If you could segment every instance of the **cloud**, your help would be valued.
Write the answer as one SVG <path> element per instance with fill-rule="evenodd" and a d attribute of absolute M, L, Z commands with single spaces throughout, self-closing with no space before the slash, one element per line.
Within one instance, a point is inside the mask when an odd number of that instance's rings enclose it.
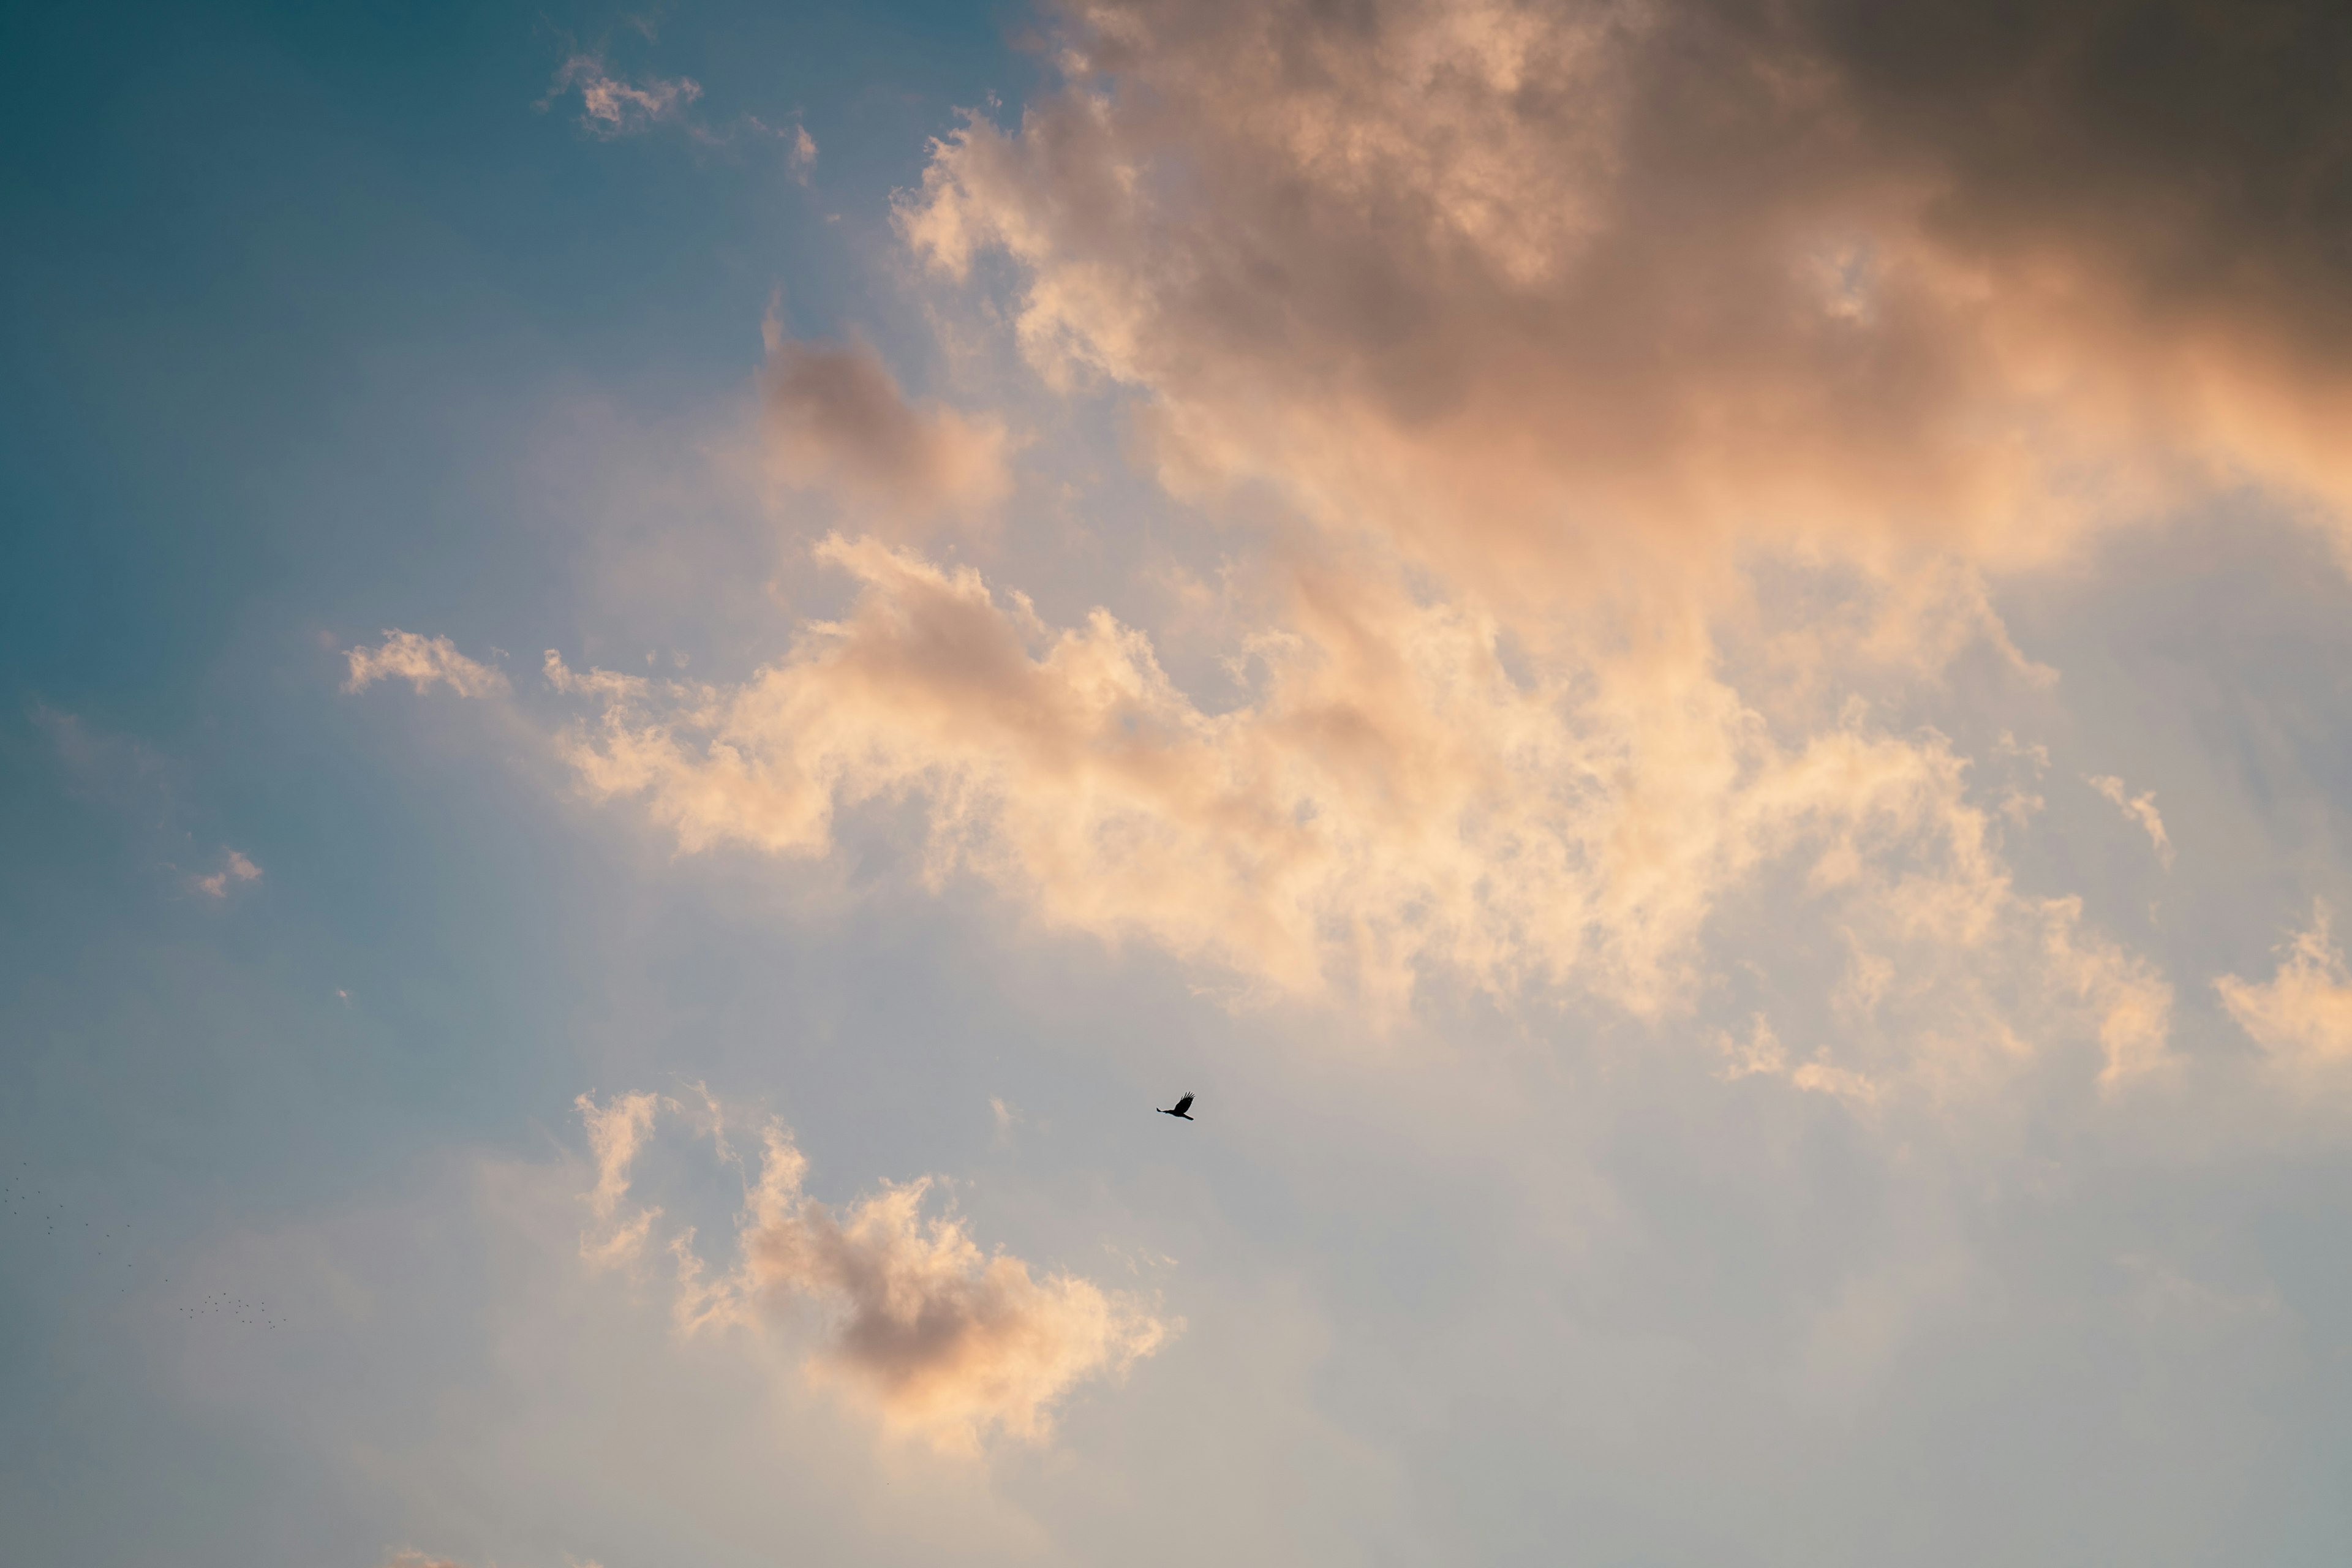
<path fill-rule="evenodd" d="M 658 1207 L 640 1207 L 625 1222 L 616 1217 L 620 1205 L 627 1195 L 630 1168 L 662 1110 L 677 1109 L 676 1100 L 644 1092 L 616 1096 L 602 1108 L 584 1093 L 574 1102 L 583 1121 L 599 1180 L 585 1198 L 597 1228 L 583 1244 L 583 1257 L 592 1263 L 609 1266 L 637 1257 L 653 1225 L 662 1216 Z"/>
<path fill-rule="evenodd" d="M 404 679 L 421 694 L 436 684 L 446 684 L 462 698 L 488 698 L 505 695 L 509 689 L 506 676 L 459 653 L 447 637 L 427 638 L 416 634 L 387 628 L 379 647 L 354 647 L 346 654 L 350 674 L 342 690 L 353 694 L 383 679 Z"/>
<path fill-rule="evenodd" d="M 688 77 L 668 79 L 649 76 L 639 85 L 610 74 L 601 58 L 578 54 L 566 60 L 554 79 L 553 92 L 577 90 L 582 102 L 580 124 L 599 138 L 611 139 L 643 132 L 663 123 L 687 124 L 686 112 L 702 94 L 703 89 Z"/>
<path fill-rule="evenodd" d="M 1847 559 L 1877 572 L 1925 554 L 2010 570 L 2061 556 L 2088 533 L 2248 479 L 2344 512 L 2352 468 L 2331 433 L 2352 417 L 2352 289 L 2347 289 L 2347 94 L 2312 58 L 2342 58 L 2344 23 L 2321 5 L 2168 10 L 2139 40 L 2107 8 L 2067 4 L 1997 14 L 1948 0 L 1884 17 L 1843 3 L 1608 5 L 1387 0 L 1337 10 L 1299 0 L 1111 0 L 1061 7 L 1064 79 L 1007 131 L 977 115 L 943 140 L 899 216 L 908 243 L 948 278 L 992 255 L 1016 268 L 1015 328 L 1031 363 L 1063 385 L 1100 378 L 1130 393 L 1168 484 L 1202 497 L 1263 484 L 1333 531 L 1371 530 L 1502 604 L 1588 602 L 1641 584 L 1701 591 L 1757 550 Z"/>
<path fill-rule="evenodd" d="M 2168 869 L 2174 862 L 2174 851 L 2163 821 L 2158 811 L 2152 791 L 2130 796 L 2121 778 L 2110 775 L 2085 775 L 2085 783 L 2118 807 L 2127 818 L 2135 822 L 2147 833 L 2160 861 Z"/>
<path fill-rule="evenodd" d="M 783 142 L 789 171 L 796 183 L 807 184 L 818 153 L 814 137 L 801 125 L 772 126 L 754 114 L 741 114 L 730 125 L 716 128 L 692 112 L 705 90 L 691 78 L 666 79 L 650 75 L 635 82 L 613 73 L 599 55 L 574 55 L 565 61 L 538 108 L 544 110 L 561 95 L 576 90 L 581 101 L 580 126 L 596 138 L 608 141 L 645 133 L 665 126 L 674 129 L 706 149 L 731 147 L 742 133 Z"/>
<path fill-rule="evenodd" d="M 1398 578 L 1320 559 L 1297 568 L 1280 624 L 1252 644 L 1257 678 L 1242 703 L 1213 713 L 1194 703 L 1161 669 L 1147 637 L 1099 610 L 1070 628 L 1048 627 L 1023 598 L 877 541 L 832 539 L 818 551 L 860 590 L 840 620 L 806 626 L 792 655 L 741 686 L 692 685 L 549 665 L 558 689 L 592 700 L 593 713 L 558 742 L 589 795 L 635 799 L 690 853 L 732 845 L 790 857 L 826 853 L 840 813 L 877 801 L 920 804 L 928 877 L 971 872 L 1022 900 L 1048 924 L 1117 942 L 1134 936 L 1229 973 L 1265 994 L 1347 996 L 1391 1016 L 1430 979 L 1465 982 L 1510 1000 L 1559 985 L 1654 1019 L 1687 1011 L 1704 983 L 1703 936 L 1726 899 L 1776 877 L 1777 924 L 1867 933 L 1868 962 L 1906 976 L 1897 1013 L 1931 1022 L 1910 1050 L 1945 1049 L 1967 1016 L 1976 1041 L 2095 1037 L 2113 1080 L 2161 1055 L 2169 1015 L 2156 981 L 2081 926 L 2079 904 L 2052 908 L 2014 892 L 1958 759 L 1941 736 L 1876 734 L 1857 720 L 1783 743 L 1714 671 L 1709 644 L 1689 626 L 1637 649 L 1613 646 L 1512 670 L 1499 624 L 1459 600 L 1417 600 Z M 1916 1065 L 1895 1046 L 1887 1060 L 1845 1066 L 1876 1079 Z"/>
<path fill-rule="evenodd" d="M 215 899 L 225 898 L 233 884 L 259 880 L 263 872 L 242 852 L 230 848 L 225 850 L 224 864 L 219 871 L 192 879 L 195 889 Z"/>
<path fill-rule="evenodd" d="M 126 815 L 149 841 L 159 863 L 190 891 L 223 901 L 239 886 L 261 879 L 263 870 L 243 851 L 223 845 L 217 868 L 203 874 L 188 871 L 177 858 L 190 852 L 196 830 L 185 826 L 181 802 L 188 783 L 185 767 L 135 737 L 100 731 L 79 716 L 35 701 L 30 716 L 50 741 L 77 793 Z"/>
<path fill-rule="evenodd" d="M 1801 1091 L 1827 1095 L 1863 1109 L 1876 1104 L 1880 1090 L 1865 1075 L 1822 1058 L 1825 1052 L 1791 1067 L 1783 1046 L 1763 1014 L 1752 1016 L 1748 1038 L 1743 1041 L 1725 1031 L 1717 1032 L 1717 1046 L 1728 1061 L 1717 1076 L 1728 1083 L 1757 1075 L 1782 1078 Z"/>
<path fill-rule="evenodd" d="M 643 1092 L 615 1096 L 609 1104 L 599 1107 L 591 1095 L 582 1094 L 574 1103 L 582 1116 L 599 1177 L 597 1186 L 586 1196 L 592 1214 L 599 1223 L 610 1222 L 627 1192 L 630 1169 L 648 1132 L 663 1110 L 677 1110 L 677 1102 L 656 1093 Z"/>
<path fill-rule="evenodd" d="M 2105 1059 L 2099 1081 L 2107 1088 L 2170 1067 L 2169 1033 L 2172 990 L 2154 966 L 2082 928 L 2079 897 L 2043 901 L 2044 951 L 2052 973 L 2090 1014 Z"/>
<path fill-rule="evenodd" d="M 806 1365 L 810 1376 L 871 1405 L 887 1428 L 919 1436 L 947 1452 L 974 1452 L 994 1433 L 1035 1444 L 1050 1436 L 1054 1408 L 1082 1383 L 1122 1375 L 1135 1361 L 1153 1354 L 1179 1328 L 1131 1299 L 1070 1274 L 1034 1275 L 1025 1262 L 1001 1252 L 983 1254 L 957 1215 L 924 1214 L 932 1178 L 889 1184 L 836 1214 L 803 1192 L 808 1163 L 779 1123 L 762 1128 L 761 1156 L 736 1235 L 736 1266 L 709 1278 L 687 1229 L 669 1237 L 678 1271 L 677 1321 L 690 1334 L 732 1327 L 755 1330 L 805 1306 L 824 1319 L 823 1343 Z M 658 1208 L 620 1215 L 642 1139 L 657 1113 L 679 1109 L 664 1097 L 637 1093 L 599 1106 L 587 1095 L 579 1100 L 598 1171 L 587 1200 L 596 1225 L 583 1252 L 604 1260 L 641 1256 Z"/>
<path fill-rule="evenodd" d="M 636 800 L 688 849 L 824 855 L 845 812 L 911 805 L 929 879 L 975 875 L 1058 929 L 1155 944 L 1265 995 L 1351 996 L 1391 1017 L 1434 980 L 1517 1001 L 1552 987 L 1654 1019 L 1690 1013 L 1716 977 L 1709 939 L 1770 942 L 1769 921 L 1725 931 L 1726 909 L 1767 889 L 1844 965 L 1817 998 L 1839 1030 L 1782 1075 L 1860 1104 L 1938 1058 L 1991 1067 L 2060 1039 L 2093 1043 L 2110 1087 L 2168 1061 L 2170 991 L 2158 973 L 2084 925 L 2079 904 L 2017 893 L 1998 836 L 2032 822 L 2047 754 L 2021 747 L 1990 807 L 1947 736 L 1874 724 L 1854 687 L 1930 679 L 1978 647 L 2030 685 L 2054 679 L 2010 642 L 1987 583 L 2184 498 L 2249 479 L 2325 499 L 2338 481 L 2331 448 L 2246 412 L 2283 398 L 2305 422 L 2347 394 L 2226 268 L 2179 294 L 2063 204 L 2010 204 L 1970 98 L 1887 41 L 1968 22 L 1941 5 L 1871 33 L 1835 7 L 1385 1 L 1354 8 L 1136 0 L 1066 8 L 1060 76 L 1008 130 L 975 115 L 941 142 L 898 215 L 906 241 L 946 279 L 1012 289 L 1012 333 L 1050 387 L 1124 399 L 1155 475 L 1177 499 L 1276 515 L 1263 613 L 1226 649 L 1240 693 L 1227 703 L 1179 686 L 1144 630 L 1100 611 L 1053 626 L 1019 594 L 905 548 L 921 527 L 985 516 L 1011 493 L 1003 423 L 908 399 L 870 346 L 769 341 L 764 425 L 778 472 L 841 502 L 845 530 L 816 552 L 855 581 L 856 601 L 746 681 L 696 685 L 548 664 L 551 683 L 588 710 L 558 742 L 589 795 Z M 2105 123 L 2011 57 L 2035 49 L 2071 82 L 2081 35 L 1989 29 L 1978 63 L 2055 127 Z M 1912 68 L 1932 78 L 1925 117 L 1887 84 Z M 2117 798 L 2170 856 L 2152 795 Z M 2123 219 L 2084 153 L 2084 200 Z"/>
<path fill-rule="evenodd" d="M 2311 925 L 2282 945 L 2282 960 L 2270 981 L 2258 984 L 2233 974 L 2220 977 L 2214 984 L 2232 1017 L 2280 1066 L 2303 1069 L 2331 1067 L 2352 1058 L 2352 976 L 2341 950 L 2332 942 L 2329 911 L 2324 903 L 2315 903 Z"/>
<path fill-rule="evenodd" d="M 454 1559 L 435 1556 L 413 1547 L 405 1547 L 393 1550 L 384 1559 L 381 1568 L 465 1568 Z"/>
<path fill-rule="evenodd" d="M 1402 998 L 1426 961 L 1492 984 L 1578 976 L 1639 1008 L 1663 1005 L 1675 964 L 1722 883 L 1818 823 L 1869 837 L 1937 837 L 1949 827 L 1950 761 L 1904 744 L 1839 731 L 1791 755 L 1771 745 L 1687 639 L 1575 673 L 1598 688 L 1514 681 L 1498 652 L 1499 628 L 1461 604 L 1414 604 L 1399 583 L 1316 565 L 1291 584 L 1291 624 L 1255 650 L 1265 675 L 1255 701 L 1213 715 L 1173 685 L 1142 635 L 1097 610 L 1079 627 L 1046 628 L 1017 594 L 1002 605 L 971 568 L 949 571 L 878 542 L 833 539 L 818 553 L 856 579 L 861 594 L 842 621 L 808 627 L 793 656 L 741 689 L 687 688 L 556 668 L 558 684 L 598 681 L 603 715 L 568 738 L 565 751 L 592 795 L 639 796 L 689 851 L 731 842 L 789 855 L 824 852 L 837 807 L 915 795 L 928 803 L 930 873 L 968 868 L 1034 901 L 1050 922 L 1114 939 L 1134 933 L 1294 992 L 1350 980 L 1370 994 Z M 1983 872 L 1971 844 L 1958 847 L 1966 878 Z"/>
<path fill-rule="evenodd" d="M 829 489 L 872 530 L 902 534 L 936 521 L 980 519 L 1003 500 L 1012 488 L 1005 462 L 1006 435 L 1001 423 L 941 406 L 912 405 L 871 347 L 861 342 L 832 344 L 785 340 L 772 331 L 762 384 L 766 438 L 782 474 L 796 487 Z"/>

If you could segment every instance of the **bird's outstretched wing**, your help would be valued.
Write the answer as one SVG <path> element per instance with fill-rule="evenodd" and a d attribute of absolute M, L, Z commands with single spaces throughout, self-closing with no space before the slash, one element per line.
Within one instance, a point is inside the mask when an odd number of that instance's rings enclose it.
<path fill-rule="evenodd" d="M 1173 1114 L 1182 1115 L 1188 1112 L 1194 1100 L 1194 1096 L 1191 1093 L 1187 1093 L 1179 1100 L 1173 1108 Z"/>

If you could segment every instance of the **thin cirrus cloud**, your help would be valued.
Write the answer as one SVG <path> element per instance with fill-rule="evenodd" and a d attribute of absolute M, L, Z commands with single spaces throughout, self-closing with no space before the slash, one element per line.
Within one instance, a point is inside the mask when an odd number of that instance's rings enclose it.
<path fill-rule="evenodd" d="M 1006 431 L 1001 420 L 909 400 L 872 347 L 860 340 L 830 343 L 786 340 L 772 327 L 761 385 L 764 437 L 782 478 L 796 487 L 829 490 L 866 531 L 904 537 L 935 523 L 983 521 L 1011 492 Z"/>
<path fill-rule="evenodd" d="M 693 1248 L 691 1231 L 672 1232 L 665 1244 L 677 1269 L 676 1321 L 684 1333 L 761 1330 L 800 1308 L 813 1308 L 824 1321 L 821 1343 L 805 1365 L 810 1377 L 872 1408 L 887 1430 L 919 1438 L 945 1452 L 975 1453 L 996 1434 L 1034 1445 L 1050 1436 L 1055 1408 L 1083 1384 L 1119 1376 L 1181 1329 L 1136 1299 L 1064 1272 L 1037 1276 L 1019 1258 L 982 1251 L 958 1216 L 924 1214 L 930 1179 L 891 1184 L 836 1213 L 804 1194 L 807 1161 L 778 1122 L 760 1129 L 761 1154 L 739 1226 L 733 1267 L 712 1276 Z M 649 1252 L 659 1208 L 624 1212 L 633 1165 L 656 1122 L 682 1112 L 677 1100 L 640 1092 L 579 1101 L 598 1173 L 587 1200 L 594 1224 L 583 1241 L 583 1257 L 611 1266 L 633 1261 Z M 709 1131 L 722 1160 L 735 1162 L 715 1114 Z"/>
<path fill-rule="evenodd" d="M 2258 983 L 2229 974 L 2215 981 L 2216 988 L 2232 1017 L 2279 1065 L 2296 1070 L 2338 1066 L 2352 1059 L 2352 971 L 2332 936 L 2329 911 L 2324 902 L 2315 906 L 2310 927 L 2294 934 L 2283 947 L 2280 963 L 2269 981 Z"/>

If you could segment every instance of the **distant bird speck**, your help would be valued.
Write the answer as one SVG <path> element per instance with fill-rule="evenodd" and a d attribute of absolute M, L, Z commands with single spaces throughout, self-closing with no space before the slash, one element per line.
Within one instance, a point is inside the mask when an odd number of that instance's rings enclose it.
<path fill-rule="evenodd" d="M 1173 1108 L 1155 1108 L 1156 1112 L 1188 1121 L 1194 1120 L 1189 1113 L 1195 1098 L 1193 1094 L 1188 1092 L 1180 1099 Z"/>

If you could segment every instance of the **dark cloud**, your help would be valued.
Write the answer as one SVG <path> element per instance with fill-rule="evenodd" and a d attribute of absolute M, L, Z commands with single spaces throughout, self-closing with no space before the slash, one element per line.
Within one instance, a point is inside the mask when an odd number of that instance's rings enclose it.
<path fill-rule="evenodd" d="M 1875 128 L 1935 158 L 1952 181 L 1945 210 L 1955 226 L 2008 230 L 2057 227 L 2090 234 L 2120 224 L 2157 249 L 2140 252 L 2143 269 L 2180 288 L 2237 292 L 2255 285 L 2342 275 L 2352 263 L 2352 9 L 2299 3 L 2028 4 L 1877 5 L 1836 0 L 1782 13 L 1837 70 L 1859 112 Z M 2342 326 L 2341 299 L 2308 301 L 2331 308 Z"/>
<path fill-rule="evenodd" d="M 2342 291 L 2347 149 L 2340 20 L 2316 8 L 1858 6 L 1824 5 L 1187 4 L 1135 0 L 1068 8 L 1067 83 L 1034 100 L 1013 132 L 977 120 L 946 141 L 902 216 L 911 241 L 950 273 L 998 251 L 1022 269 L 1017 321 L 1030 357 L 1053 377 L 1099 374 L 1135 389 L 1164 476 L 1181 489 L 1268 482 L 1330 526 L 1372 529 L 1492 594 L 1554 600 L 1582 584 L 1702 581 L 1753 548 L 1833 553 L 1876 566 L 1924 551 L 2011 567 L 2050 558 L 2085 534 L 2250 479 L 2344 513 L 2352 474 L 2336 435 L 2352 411 Z"/>

